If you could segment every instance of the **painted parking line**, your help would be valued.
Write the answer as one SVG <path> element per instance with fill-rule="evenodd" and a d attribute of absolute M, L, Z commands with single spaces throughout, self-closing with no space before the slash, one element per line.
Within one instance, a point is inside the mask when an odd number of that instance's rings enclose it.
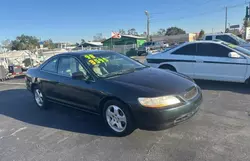
<path fill-rule="evenodd" d="M 9 85 L 25 85 L 25 83 L 21 83 L 9 82 L 0 82 L 0 84 Z"/>

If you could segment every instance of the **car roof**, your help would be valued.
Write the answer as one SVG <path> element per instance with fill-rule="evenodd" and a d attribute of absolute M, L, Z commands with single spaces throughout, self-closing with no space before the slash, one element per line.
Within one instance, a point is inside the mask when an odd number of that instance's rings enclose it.
<path fill-rule="evenodd" d="M 220 35 L 233 35 L 230 33 L 213 33 L 211 34 L 206 34 L 203 36 L 207 36 Z"/>
<path fill-rule="evenodd" d="M 200 40 L 198 41 L 186 42 L 180 45 L 194 44 L 201 43 L 211 43 L 218 44 L 222 44 L 223 41 L 216 40 L 218 41 L 210 40 Z"/>
<path fill-rule="evenodd" d="M 104 50 L 90 50 L 86 51 L 82 51 L 70 52 L 61 53 L 57 55 L 67 55 L 80 56 L 88 54 L 96 54 L 111 53 L 109 52 L 116 53 L 114 51 Z"/>

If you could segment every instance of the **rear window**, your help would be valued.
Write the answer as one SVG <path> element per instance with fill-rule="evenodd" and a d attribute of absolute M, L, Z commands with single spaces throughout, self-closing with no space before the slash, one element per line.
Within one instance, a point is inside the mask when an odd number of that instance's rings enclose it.
<path fill-rule="evenodd" d="M 212 36 L 206 36 L 205 40 L 212 40 Z"/>

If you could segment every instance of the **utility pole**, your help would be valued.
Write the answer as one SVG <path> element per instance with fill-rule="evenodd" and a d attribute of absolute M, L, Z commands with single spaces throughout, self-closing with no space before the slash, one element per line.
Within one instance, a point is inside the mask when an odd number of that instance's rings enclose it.
<path fill-rule="evenodd" d="M 225 31 L 226 33 L 227 25 L 227 6 L 225 9 Z"/>
<path fill-rule="evenodd" d="M 149 37 L 150 27 L 150 16 L 148 12 L 149 11 L 145 11 L 145 15 L 147 16 L 147 41 L 149 41 Z"/>

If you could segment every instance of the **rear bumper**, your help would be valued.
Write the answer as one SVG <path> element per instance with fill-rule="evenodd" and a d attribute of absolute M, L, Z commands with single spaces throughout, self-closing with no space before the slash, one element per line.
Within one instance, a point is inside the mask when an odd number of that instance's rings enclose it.
<path fill-rule="evenodd" d="M 178 107 L 172 108 L 158 109 L 142 108 L 144 109 L 141 108 L 135 112 L 134 113 L 134 117 L 138 126 L 141 127 L 166 127 L 170 126 L 175 125 L 186 120 L 190 118 L 198 111 L 200 106 L 202 102 L 202 95 L 200 91 L 199 94 L 193 100 L 186 104 Z"/>

